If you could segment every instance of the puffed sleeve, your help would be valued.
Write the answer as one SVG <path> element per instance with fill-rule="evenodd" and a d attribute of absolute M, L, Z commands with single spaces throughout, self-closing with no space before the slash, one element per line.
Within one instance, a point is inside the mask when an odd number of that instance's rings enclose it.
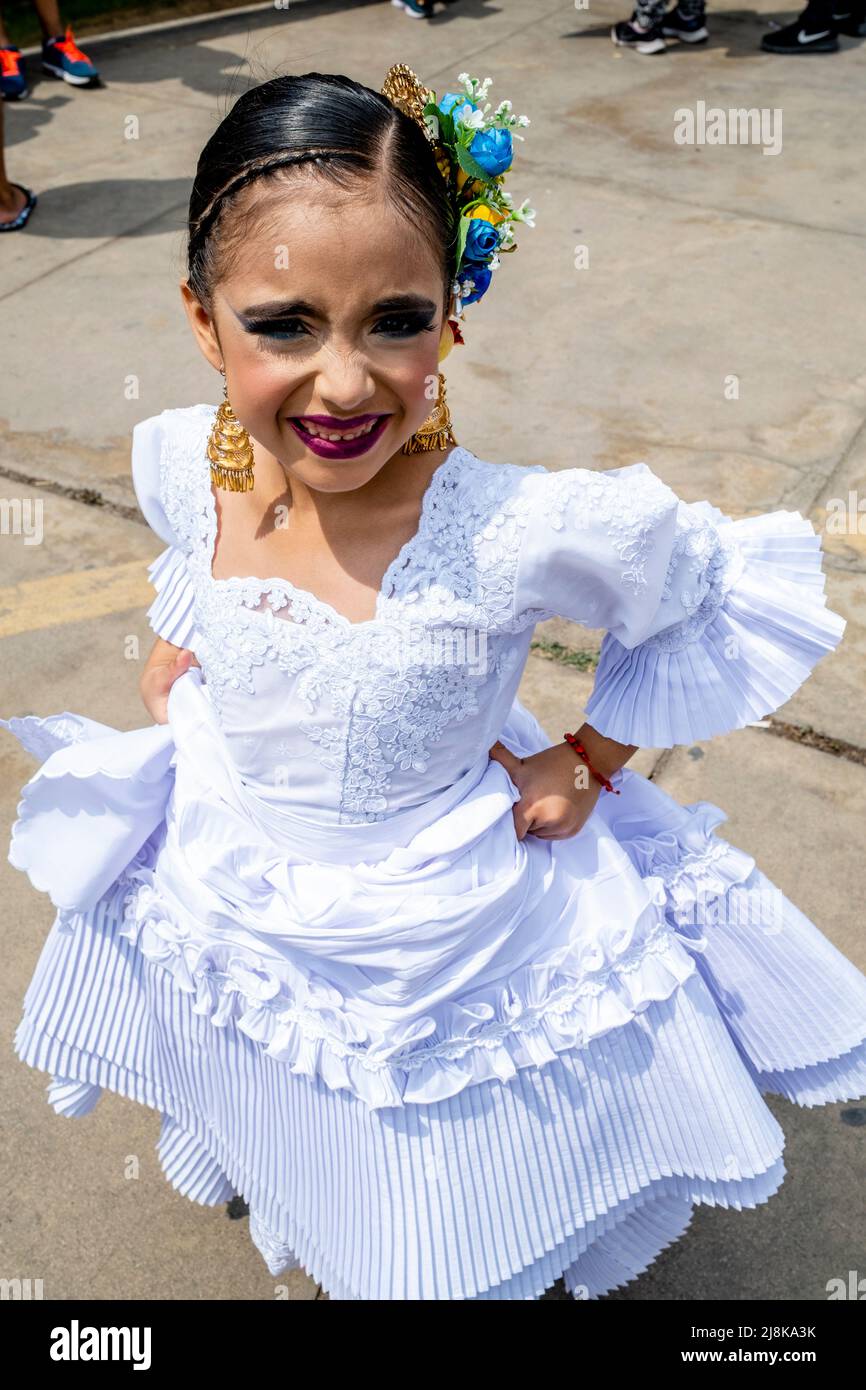
<path fill-rule="evenodd" d="M 187 547 L 170 525 L 162 499 L 161 484 L 161 460 L 165 430 L 170 427 L 171 411 L 140 421 L 133 429 L 132 450 L 132 474 L 134 488 L 141 512 L 154 532 L 167 546 L 147 568 L 148 576 L 156 592 L 156 597 L 147 611 L 150 626 L 157 635 L 179 647 L 194 649 L 196 641 L 193 583 L 188 564 Z"/>
<path fill-rule="evenodd" d="M 706 501 L 686 504 L 642 462 L 606 472 L 582 469 L 536 472 L 528 481 L 527 505 L 519 545 L 515 586 L 516 614 L 537 619 L 558 615 L 604 631 L 593 690 L 585 711 L 586 721 L 600 733 L 621 743 L 649 747 L 672 747 L 739 729 L 778 709 L 794 694 L 820 659 L 839 644 L 847 622 L 827 607 L 820 537 L 800 512 L 781 510 L 734 520 Z"/>

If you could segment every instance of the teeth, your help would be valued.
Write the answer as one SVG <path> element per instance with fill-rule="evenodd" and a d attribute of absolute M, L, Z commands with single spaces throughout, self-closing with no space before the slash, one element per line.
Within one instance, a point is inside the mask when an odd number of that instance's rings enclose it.
<path fill-rule="evenodd" d="M 331 441 L 346 441 L 355 439 L 371 432 L 380 421 L 374 420 L 363 426 L 351 431 L 339 433 L 334 431 L 321 428 L 310 422 L 304 421 L 303 426 L 306 431 L 315 436 Z"/>

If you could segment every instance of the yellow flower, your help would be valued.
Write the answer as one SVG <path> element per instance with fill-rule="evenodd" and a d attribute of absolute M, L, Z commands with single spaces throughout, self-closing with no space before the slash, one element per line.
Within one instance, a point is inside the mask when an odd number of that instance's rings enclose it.
<path fill-rule="evenodd" d="M 490 206 L 482 204 L 471 209 L 463 215 L 489 221 L 494 226 L 503 220 L 503 214 Z"/>

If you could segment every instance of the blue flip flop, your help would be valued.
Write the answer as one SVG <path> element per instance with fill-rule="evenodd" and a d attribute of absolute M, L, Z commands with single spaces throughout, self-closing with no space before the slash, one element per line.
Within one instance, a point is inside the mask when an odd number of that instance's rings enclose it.
<path fill-rule="evenodd" d="M 0 233 L 13 231 L 22 228 L 26 223 L 32 211 L 38 200 L 36 195 L 32 190 L 13 182 L 12 187 L 18 188 L 25 194 L 27 201 L 17 216 L 12 221 L 0 223 Z"/>

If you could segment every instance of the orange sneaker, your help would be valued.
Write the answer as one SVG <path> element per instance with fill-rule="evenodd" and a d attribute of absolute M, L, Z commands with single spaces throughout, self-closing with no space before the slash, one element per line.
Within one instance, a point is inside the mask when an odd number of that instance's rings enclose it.
<path fill-rule="evenodd" d="M 0 92 L 4 100 L 18 100 L 27 96 L 29 91 L 25 77 L 20 49 L 12 46 L 0 47 Z"/>
<path fill-rule="evenodd" d="M 44 71 L 73 85 L 86 86 L 98 85 L 99 75 L 97 68 L 89 58 L 76 44 L 71 26 L 67 25 L 64 37 L 57 36 L 44 42 L 42 48 L 42 67 Z"/>

